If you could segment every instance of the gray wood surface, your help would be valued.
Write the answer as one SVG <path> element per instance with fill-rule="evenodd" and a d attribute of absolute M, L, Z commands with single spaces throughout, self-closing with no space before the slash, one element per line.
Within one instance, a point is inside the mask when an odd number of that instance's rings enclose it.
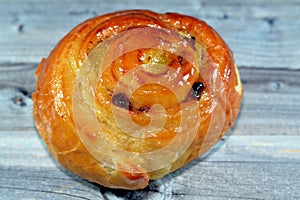
<path fill-rule="evenodd" d="M 22 199 L 26 200 L 39 199 L 300 199 L 300 1 L 293 0 L 285 1 L 277 0 L 265 1 L 261 0 L 247 1 L 230 0 L 202 1 L 195 0 L 187 1 L 178 0 L 168 1 L 143 1 L 118 0 L 102 1 L 93 0 L 87 1 L 34 1 L 0 0 L 0 199 Z M 71 28 L 88 18 L 112 11 L 137 8 L 142 9 L 149 9 L 160 12 L 178 12 L 204 19 L 220 33 L 235 53 L 245 91 L 241 112 L 236 124 L 210 154 L 203 159 L 199 159 L 162 179 L 152 182 L 146 189 L 137 191 L 113 190 L 90 183 L 75 176 L 62 168 L 49 155 L 44 144 L 35 129 L 32 117 L 32 105 L 31 94 L 35 88 L 34 71 L 41 58 L 48 55 L 55 45 Z"/>

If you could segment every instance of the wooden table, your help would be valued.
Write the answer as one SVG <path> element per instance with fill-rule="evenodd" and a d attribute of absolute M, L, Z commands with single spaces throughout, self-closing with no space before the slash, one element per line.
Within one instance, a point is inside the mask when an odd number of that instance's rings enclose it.
<path fill-rule="evenodd" d="M 42 199 L 300 199 L 300 27 L 300 1 L 295 0 L 285 1 L 278 0 L 266 1 L 260 0 L 252 1 L 224 0 L 210 1 L 201 0 L 145 1 L 118 0 L 103 1 L 91 0 L 84 3 L 78 0 L 58 1 L 47 0 L 42 2 L 33 0 L 25 1 L 0 0 L 0 199 L 21 199 L 25 200 Z M 112 190 L 90 183 L 77 177 L 60 167 L 49 155 L 43 142 L 36 131 L 32 117 L 32 104 L 31 95 L 35 88 L 35 79 L 33 74 L 41 58 L 47 56 L 56 43 L 73 27 L 85 19 L 112 11 L 132 8 L 149 9 L 160 12 L 173 11 L 191 15 L 206 21 L 220 33 L 232 49 L 239 67 L 245 91 L 242 108 L 237 122 L 211 154 L 204 159 L 198 159 L 182 169 L 160 180 L 151 182 L 150 186 L 143 190 L 136 191 Z"/>

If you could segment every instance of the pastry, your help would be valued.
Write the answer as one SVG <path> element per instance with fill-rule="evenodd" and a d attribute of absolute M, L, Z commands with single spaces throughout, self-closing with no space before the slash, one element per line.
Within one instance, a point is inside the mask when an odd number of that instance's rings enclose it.
<path fill-rule="evenodd" d="M 36 127 L 52 155 L 62 166 L 83 178 L 107 187 L 135 190 L 146 187 L 151 179 L 158 179 L 183 166 L 208 152 L 234 123 L 238 114 L 242 97 L 242 86 L 232 53 L 221 37 L 205 22 L 189 16 L 173 13 L 160 14 L 144 10 L 128 10 L 108 14 L 89 19 L 75 27 L 61 40 L 47 58 L 42 59 L 36 71 L 36 90 L 33 95 L 33 110 Z"/>

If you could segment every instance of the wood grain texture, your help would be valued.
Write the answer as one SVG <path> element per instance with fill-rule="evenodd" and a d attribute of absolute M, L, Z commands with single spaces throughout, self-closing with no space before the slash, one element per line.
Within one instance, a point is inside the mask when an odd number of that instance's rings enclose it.
<path fill-rule="evenodd" d="M 300 131 L 300 71 L 274 69 L 250 68 L 240 68 L 241 77 L 244 87 L 244 97 L 238 121 L 230 132 L 235 135 L 298 135 Z M 32 107 L 31 94 L 34 90 L 35 86 L 35 79 L 33 75 L 37 64 L 25 64 L 12 66 L 0 65 L 0 99 L 0 120 L 3 124 L 1 127 L 2 130 L 34 130 L 34 125 L 32 117 Z M 9 108 L 11 112 L 5 112 Z M 23 77 L 17 79 L 15 77 Z"/>
<path fill-rule="evenodd" d="M 105 1 L 90 0 L 84 2 L 77 0 L 58 1 L 18 0 L 0 0 L 0 177 L 0 199 L 10 200 L 21 199 L 27 200 L 38 199 L 235 199 L 300 199 L 300 48 L 300 0 L 283 1 L 279 0 L 264 1 L 258 0 L 245 2 L 237 0 L 221 1 L 192 0 L 188 1 L 176 0 L 161 1 L 127 0 L 119 1 L 115 0 Z M 234 52 L 244 86 L 244 96 L 242 108 L 236 124 L 208 156 L 198 160 L 158 181 L 153 181 L 146 189 L 137 191 L 114 190 L 95 185 L 75 176 L 58 165 L 51 157 L 34 127 L 31 95 L 35 88 L 35 79 L 33 75 L 40 58 L 47 56 L 61 38 L 76 25 L 88 18 L 105 13 L 124 9 L 148 9 L 160 12 L 179 12 L 203 19 L 216 29 L 226 41 Z"/>
<path fill-rule="evenodd" d="M 222 140 L 205 159 L 198 159 L 187 166 L 157 181 L 152 181 L 147 188 L 135 192 L 131 191 L 107 189 L 90 183 L 75 176 L 60 167 L 49 155 L 36 132 L 32 131 L 0 131 L 0 142 L 1 161 L 0 170 L 0 191 L 11 199 L 60 199 L 156 199 L 225 199 L 235 199 L 239 198 L 248 199 L 300 199 L 300 172 L 299 149 L 300 136 L 251 136 L 233 135 Z"/>
<path fill-rule="evenodd" d="M 178 12 L 194 16 L 204 20 L 216 29 L 226 41 L 235 53 L 236 59 L 239 66 L 249 66 L 279 68 L 300 68 L 300 51 L 299 47 L 300 43 L 300 20 L 295 20 L 300 18 L 299 5 L 299 1 L 290 1 L 272 0 L 267 3 L 264 1 L 257 1 L 245 2 L 236 0 L 226 1 L 199 1 L 195 0 L 189 1 L 156 1 L 152 2 L 126 0 L 122 1 L 113 0 L 107 1 L 98 1 L 96 0 L 85 2 L 67 0 L 62 2 L 58 1 L 30 1 L 26 3 L 22 1 L 4 1 L 0 2 L 0 22 L 2 31 L 0 36 L 0 62 L 4 62 L 11 63 L 17 60 L 20 62 L 39 62 L 41 58 L 48 55 L 58 41 L 72 28 L 79 23 L 94 16 L 118 10 L 129 9 L 150 9 L 159 12 Z"/>

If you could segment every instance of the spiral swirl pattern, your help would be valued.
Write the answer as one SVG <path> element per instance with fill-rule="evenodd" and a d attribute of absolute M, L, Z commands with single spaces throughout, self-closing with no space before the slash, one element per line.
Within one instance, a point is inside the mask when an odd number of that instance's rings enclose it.
<path fill-rule="evenodd" d="M 136 189 L 145 187 L 151 179 L 160 178 L 209 151 L 235 121 L 238 113 L 242 96 L 242 87 L 231 51 L 219 35 L 203 21 L 187 16 L 173 13 L 159 14 L 150 11 L 130 10 L 103 15 L 86 21 L 76 27 L 59 42 L 48 58 L 42 60 L 36 72 L 38 78 L 36 91 L 33 95 L 34 105 L 34 114 L 36 125 L 50 152 L 62 165 L 76 174 L 88 180 L 109 187 Z"/>

